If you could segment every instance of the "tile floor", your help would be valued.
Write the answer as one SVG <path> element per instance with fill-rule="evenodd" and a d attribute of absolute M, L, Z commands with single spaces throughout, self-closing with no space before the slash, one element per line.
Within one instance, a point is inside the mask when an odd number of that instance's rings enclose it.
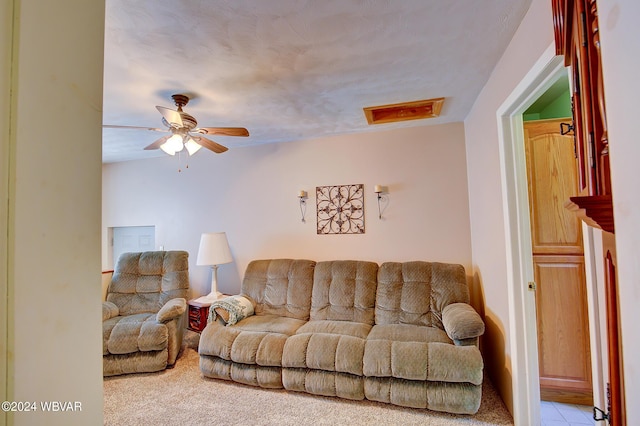
<path fill-rule="evenodd" d="M 586 406 L 566 404 L 545 401 L 541 401 L 541 416 L 542 426 L 566 426 L 589 425 L 603 425 L 606 423 L 596 422 L 593 419 L 592 407 Z"/>

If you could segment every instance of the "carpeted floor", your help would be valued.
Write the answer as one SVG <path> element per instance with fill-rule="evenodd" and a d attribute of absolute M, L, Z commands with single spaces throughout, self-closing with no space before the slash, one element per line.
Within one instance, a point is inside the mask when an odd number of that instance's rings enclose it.
<path fill-rule="evenodd" d="M 513 420 L 493 387 L 485 377 L 483 388 L 483 400 L 479 411 L 475 416 L 454 415 L 426 410 L 406 408 L 368 401 L 352 401 L 281 390 L 270 390 L 223 381 L 203 378 L 199 371 L 197 348 L 199 334 L 188 331 L 185 340 L 185 346 L 174 368 L 156 373 L 119 376 L 104 379 L 104 413 L 105 425 L 121 426 L 140 425 L 214 425 L 218 426 L 237 425 L 354 425 L 378 423 L 389 425 L 513 425 Z"/>

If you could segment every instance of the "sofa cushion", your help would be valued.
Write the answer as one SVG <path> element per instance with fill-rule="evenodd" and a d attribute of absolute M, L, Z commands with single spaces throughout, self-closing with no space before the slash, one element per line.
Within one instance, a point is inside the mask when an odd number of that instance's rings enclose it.
<path fill-rule="evenodd" d="M 282 368 L 282 382 L 285 388 L 290 391 L 299 391 L 319 395 L 337 397 L 353 400 L 362 400 L 365 398 L 364 383 L 364 377 L 345 373 L 327 372 L 329 371 L 292 368 Z M 374 423 L 377 419 L 371 419 Z"/>
<path fill-rule="evenodd" d="M 282 366 L 288 368 L 299 368 L 346 373 L 362 376 L 363 360 L 365 340 L 361 338 L 348 335 L 320 333 L 306 333 L 304 334 L 297 334 L 288 338 L 285 344 L 282 357 Z"/>
<path fill-rule="evenodd" d="M 332 320 L 357 322 L 373 325 L 376 293 L 378 265 L 374 262 L 345 260 L 339 261 L 323 261 L 316 264 L 314 277 L 310 316 L 312 320 Z"/>
<path fill-rule="evenodd" d="M 201 335 L 199 347 L 200 355 L 214 356 L 226 360 L 238 363 L 265 366 L 281 366 L 283 348 L 287 337 L 294 334 L 299 327 L 303 325 L 304 321 L 286 317 L 280 317 L 273 315 L 250 316 L 232 326 L 225 326 L 217 322 L 212 322 L 206 326 Z"/>
<path fill-rule="evenodd" d="M 168 349 L 164 349 L 159 351 L 136 352 L 125 354 L 111 354 L 103 358 L 103 376 L 109 376 L 136 373 L 143 373 L 156 372 L 167 368 L 168 353 Z"/>
<path fill-rule="evenodd" d="M 168 338 L 168 330 L 165 324 L 156 322 L 156 314 L 137 314 L 126 316 L 118 316 L 107 320 L 103 322 L 103 355 L 114 354 L 126 354 L 141 351 L 159 351 L 167 348 Z"/>
<path fill-rule="evenodd" d="M 415 261 L 402 263 L 394 262 L 383 263 L 379 269 L 375 313 L 375 324 L 411 324 L 437 327 L 443 330 L 442 317 L 442 310 L 449 304 L 458 302 L 469 303 L 469 295 L 464 268 L 461 265 Z"/>
<path fill-rule="evenodd" d="M 111 302 L 106 301 L 102 301 L 102 321 L 115 317 L 119 315 L 119 310 L 117 306 Z"/>
<path fill-rule="evenodd" d="M 293 335 L 299 328 L 305 324 L 305 321 L 293 318 L 285 317 L 280 317 L 276 315 L 262 315 L 258 316 L 250 316 L 240 321 L 233 326 L 228 326 L 231 328 L 242 331 L 250 331 L 276 333 L 288 335 Z"/>
<path fill-rule="evenodd" d="M 417 326 L 410 324 L 385 324 L 373 326 L 366 340 L 386 340 L 410 342 L 434 342 L 447 343 L 451 344 L 452 342 L 445 332 L 438 328 L 434 327 Z"/>
<path fill-rule="evenodd" d="M 154 252 L 131 253 L 123 253 L 119 258 L 108 290 L 107 301 L 114 303 L 118 307 L 120 315 L 127 315 L 151 312 L 157 313 L 168 300 L 179 297 L 185 299 L 188 295 L 189 282 L 188 265 L 188 253 L 184 251 L 152 251 Z"/>
<path fill-rule="evenodd" d="M 252 299 L 255 303 L 254 310 L 256 315 L 270 314 L 304 320 L 309 319 L 315 262 L 308 260 L 274 259 L 272 260 L 256 260 L 249 263 L 246 270 L 242 285 L 242 294 Z"/>
<path fill-rule="evenodd" d="M 324 333 L 345 335 L 357 337 L 363 339 L 367 337 L 372 327 L 371 325 L 362 323 L 343 321 L 331 321 L 328 320 L 324 321 L 310 321 L 305 324 L 296 331 L 296 334 L 317 333 Z"/>
<path fill-rule="evenodd" d="M 363 364 L 363 374 L 368 377 L 392 377 L 400 379 L 421 381 L 464 382 L 478 385 L 482 383 L 483 369 L 483 361 L 479 349 L 474 346 L 456 346 L 451 344 L 435 342 L 430 343 L 422 342 L 405 342 L 386 340 L 366 340 Z"/>
<path fill-rule="evenodd" d="M 200 370 L 205 377 L 227 380 L 231 380 L 239 383 L 266 388 L 283 388 L 281 367 L 264 367 L 257 365 L 253 365 L 236 363 L 211 356 L 200 355 Z"/>
<path fill-rule="evenodd" d="M 284 344 L 288 336 L 284 334 L 252 331 L 243 331 L 233 327 L 226 327 L 219 323 L 212 323 L 203 330 L 198 350 L 200 355 L 214 356 L 229 361 L 237 363 L 266 366 L 280 366 Z"/>
<path fill-rule="evenodd" d="M 456 383 L 421 381 L 412 381 L 387 377 L 367 377 L 364 381 L 364 393 L 368 400 L 394 404 L 400 406 L 418 408 L 462 414 L 476 414 L 480 406 L 482 394 L 482 386 L 468 383 Z"/>
<path fill-rule="evenodd" d="M 365 340 L 372 326 L 368 324 L 346 321 L 312 320 L 298 329 L 295 335 L 288 338 L 283 351 L 282 366 L 289 368 L 300 368 L 362 375 L 362 363 Z"/>

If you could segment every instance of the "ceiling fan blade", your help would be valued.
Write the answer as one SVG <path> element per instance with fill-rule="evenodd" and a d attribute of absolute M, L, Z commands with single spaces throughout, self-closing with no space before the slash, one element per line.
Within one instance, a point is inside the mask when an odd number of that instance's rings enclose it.
<path fill-rule="evenodd" d="M 220 135 L 229 136 L 241 136 L 245 137 L 249 136 L 249 132 L 246 128 L 236 127 L 200 127 L 191 131 L 202 134 Z"/>
<path fill-rule="evenodd" d="M 167 129 L 156 128 L 148 127 L 131 126 L 113 125 L 104 125 L 101 127 L 105 128 L 122 129 L 132 129 L 147 130 L 152 131 L 165 132 L 169 130 Z"/>
<path fill-rule="evenodd" d="M 211 140 L 204 137 L 194 136 L 192 136 L 195 142 L 204 147 L 216 153 L 222 153 L 228 150 L 228 148 L 217 143 Z"/>
<path fill-rule="evenodd" d="M 162 145 L 173 135 L 169 135 L 162 137 L 151 144 L 145 147 L 144 150 L 150 150 L 159 149 L 161 145 Z"/>
<path fill-rule="evenodd" d="M 160 106 L 156 106 L 157 109 L 162 115 L 166 121 L 170 126 L 179 128 L 183 126 L 183 122 L 180 113 L 171 109 Z"/>

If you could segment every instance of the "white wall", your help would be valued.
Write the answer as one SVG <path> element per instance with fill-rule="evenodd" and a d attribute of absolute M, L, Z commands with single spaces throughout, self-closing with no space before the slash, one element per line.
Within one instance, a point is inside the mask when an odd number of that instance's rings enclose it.
<path fill-rule="evenodd" d="M 617 266 L 623 353 L 623 365 L 625 377 L 627 425 L 640 424 L 640 406 L 637 402 L 640 398 L 640 332 L 638 326 L 638 308 L 640 301 L 640 192 L 637 185 L 640 180 L 640 168 L 638 164 L 640 157 L 640 144 L 638 140 L 637 115 L 637 101 L 640 97 L 640 85 L 638 81 L 640 66 L 640 30 L 637 25 L 640 14 L 640 3 L 636 0 L 598 1 L 606 105 L 608 121 L 617 254 Z"/>
<path fill-rule="evenodd" d="M 377 262 L 419 260 L 455 262 L 471 268 L 471 256 L 464 135 L 462 122 L 447 125 L 427 126 L 234 149 L 231 137 L 223 141 L 233 148 L 218 156 L 210 152 L 198 152 L 180 172 L 177 158 L 167 157 L 148 160 L 108 164 L 103 167 L 103 237 L 112 226 L 156 225 L 156 244 L 167 249 L 183 249 L 189 251 L 192 292 L 194 296 L 209 293 L 210 268 L 195 265 L 200 234 L 204 232 L 226 231 L 235 262 L 219 268 L 219 290 L 229 293 L 238 292 L 244 269 L 250 260 L 260 258 L 309 258 L 315 260 L 340 259 L 363 259 Z M 316 235 L 315 186 L 365 184 L 365 235 Z M 373 187 L 377 184 L 389 186 L 388 204 L 380 221 Z M 301 222 L 297 194 L 302 188 L 310 193 L 305 223 Z M 108 249 L 105 237 L 103 243 L 103 262 Z"/>
<path fill-rule="evenodd" d="M 2 54 L 0 68 L 13 71 L 10 75 L 3 74 L 2 86 L 11 85 L 9 127 L 2 129 L 2 155 L 9 154 L 8 169 L 2 171 L 11 181 L 0 189 L 4 209 L 8 209 L 8 219 L 2 233 L 6 236 L 7 258 L 3 257 L 2 272 L 7 278 L 7 311 L 1 311 L 8 328 L 7 347 L 2 346 L 2 360 L 8 367 L 1 380 L 6 389 L 6 399 L 16 401 L 76 401 L 81 404 L 82 412 L 48 413 L 38 406 L 38 412 L 9 414 L 8 418 L 0 417 L 0 424 L 86 425 L 102 423 L 102 386 L 100 280 L 100 258 L 101 126 L 104 1 L 76 1 L 59 2 L 11 1 L 14 8 L 11 18 L 4 15 L 8 8 L 2 8 L 2 23 L 12 22 L 14 33 L 2 40 L 3 52 L 11 50 L 12 56 Z"/>
<path fill-rule="evenodd" d="M 501 183 L 497 111 L 549 45 L 553 42 L 551 2 L 547 0 L 533 0 L 532 4 L 511 42 L 476 101 L 465 121 L 465 129 L 469 186 L 469 196 L 472 242 L 473 272 L 476 286 L 483 295 L 486 332 L 482 342 L 486 367 L 508 408 L 513 412 L 513 387 L 518 386 L 518 372 L 512 371 L 509 335 L 510 331 L 505 236 L 505 223 Z"/>

